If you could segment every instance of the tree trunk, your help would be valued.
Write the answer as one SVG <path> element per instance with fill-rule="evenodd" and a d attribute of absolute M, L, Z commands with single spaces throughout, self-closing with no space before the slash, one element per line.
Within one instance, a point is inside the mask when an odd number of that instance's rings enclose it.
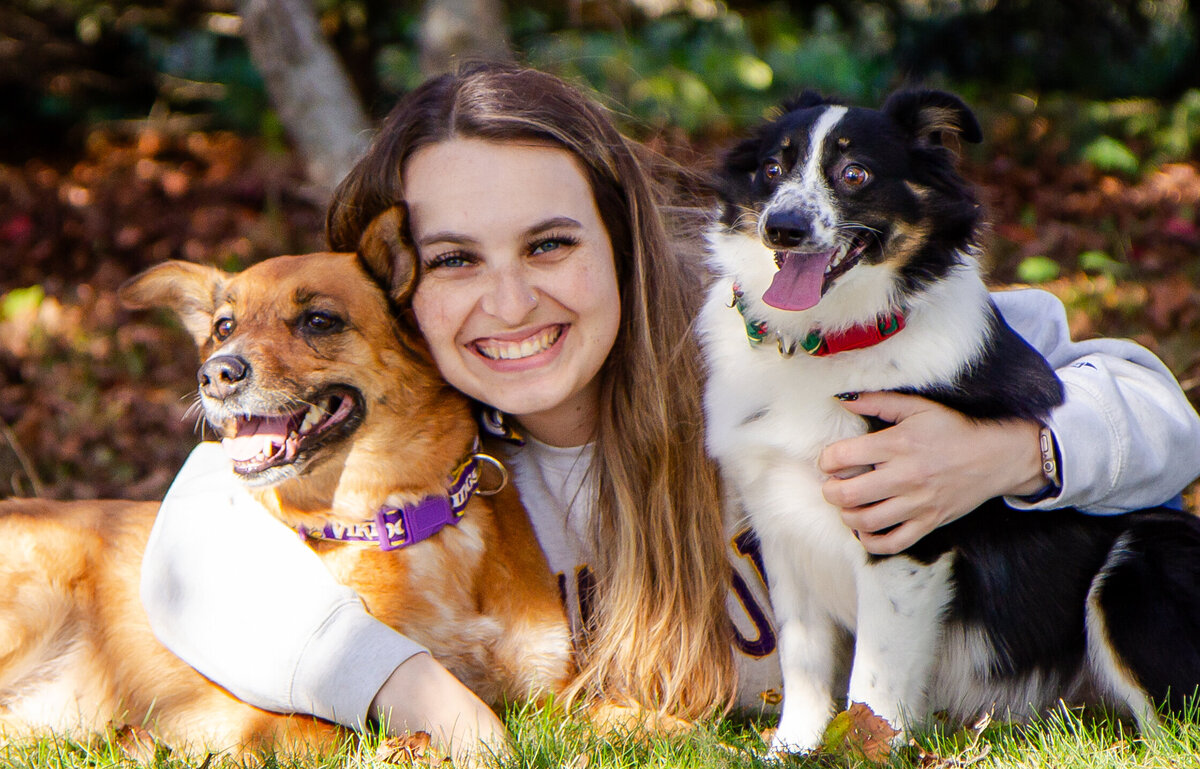
<path fill-rule="evenodd" d="M 420 26 L 420 65 L 422 73 L 428 77 L 451 71 L 460 62 L 473 60 L 506 61 L 512 57 L 500 0 L 425 0 Z"/>
<path fill-rule="evenodd" d="M 309 180 L 327 197 L 363 153 L 369 140 L 370 124 L 360 100 L 328 41 L 322 36 L 311 0 L 238 0 L 237 8 L 243 20 L 242 33 L 254 63 L 263 78 L 269 97 L 294 145 L 304 160 Z"/>

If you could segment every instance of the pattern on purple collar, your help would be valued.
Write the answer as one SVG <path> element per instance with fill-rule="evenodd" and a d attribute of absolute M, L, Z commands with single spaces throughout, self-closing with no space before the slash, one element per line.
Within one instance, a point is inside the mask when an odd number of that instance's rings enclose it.
<path fill-rule="evenodd" d="M 381 550 L 388 551 L 406 547 L 428 538 L 448 525 L 457 525 L 480 482 L 480 464 L 479 443 L 476 439 L 472 453 L 457 470 L 445 495 L 428 496 L 416 503 L 404 507 L 384 506 L 377 511 L 373 519 L 353 524 L 329 523 L 317 530 L 301 526 L 297 529 L 302 539 L 312 539 L 377 544 Z"/>

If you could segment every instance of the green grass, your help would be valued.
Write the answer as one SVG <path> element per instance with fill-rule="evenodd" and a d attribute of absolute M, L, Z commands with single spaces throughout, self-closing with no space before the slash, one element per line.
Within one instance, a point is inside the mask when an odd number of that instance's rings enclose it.
<path fill-rule="evenodd" d="M 884 765 L 889 769 L 985 769 L 1018 767 L 1024 769 L 1162 769 L 1200 768 L 1200 721 L 1194 712 L 1180 719 L 1167 719 L 1161 732 L 1151 737 L 1140 737 L 1129 723 L 1074 709 L 1062 709 L 1035 723 L 1023 726 L 992 724 L 978 730 L 936 730 L 920 736 L 914 744 L 896 751 Z M 837 753 L 801 758 L 793 757 L 778 765 L 764 760 L 765 744 L 759 730 L 770 725 L 770 721 L 733 717 L 701 724 L 690 735 L 668 738 L 598 736 L 584 721 L 569 719 L 557 711 L 526 708 L 509 711 L 506 721 L 514 737 L 513 753 L 497 764 L 504 769 L 614 769 L 621 767 L 688 769 L 759 767 L 792 769 L 876 766 L 851 753 Z M 126 755 L 111 736 L 85 744 L 61 738 L 0 746 L 0 767 L 16 769 L 99 769 L 133 767 L 140 764 Z M 377 755 L 378 738 L 369 736 L 338 755 L 300 762 L 270 757 L 253 765 L 283 769 L 382 769 L 392 766 Z M 147 764 L 165 769 L 219 769 L 244 766 L 241 762 L 217 758 L 200 764 L 173 757 L 162 748 Z"/>

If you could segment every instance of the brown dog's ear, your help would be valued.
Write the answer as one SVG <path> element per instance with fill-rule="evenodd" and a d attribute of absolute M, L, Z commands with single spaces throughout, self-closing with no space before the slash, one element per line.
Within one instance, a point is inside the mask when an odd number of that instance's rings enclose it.
<path fill-rule="evenodd" d="M 174 260 L 154 266 L 127 281 L 119 290 L 119 297 L 125 307 L 132 309 L 146 309 L 160 307 L 173 310 L 200 347 L 210 338 L 218 292 L 228 278 L 227 274 L 213 267 Z"/>
<path fill-rule="evenodd" d="M 371 221 L 360 241 L 357 254 L 369 273 L 384 286 L 388 287 L 391 298 L 401 305 L 406 304 L 415 286 L 416 280 L 416 255 L 405 237 L 406 211 L 403 206 L 398 205 L 388 209 Z"/>

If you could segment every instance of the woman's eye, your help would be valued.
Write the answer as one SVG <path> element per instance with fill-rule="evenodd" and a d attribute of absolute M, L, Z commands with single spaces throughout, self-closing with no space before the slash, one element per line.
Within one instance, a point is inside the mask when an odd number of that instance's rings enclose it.
<path fill-rule="evenodd" d="M 344 323 L 340 317 L 331 313 L 319 311 L 314 311 L 305 315 L 303 319 L 303 325 L 306 330 L 317 333 L 329 333 L 337 331 L 343 327 Z"/>
<path fill-rule="evenodd" d="M 532 244 L 530 248 L 530 254 L 535 255 L 544 254 L 577 244 L 577 240 L 573 238 L 563 237 L 553 237 L 537 241 Z"/>
<path fill-rule="evenodd" d="M 467 266 L 470 262 L 468 256 L 459 252 L 452 252 L 446 254 L 435 256 L 426 263 L 425 268 L 427 270 L 442 268 L 457 268 Z"/>
<path fill-rule="evenodd" d="M 762 172 L 765 179 L 769 181 L 773 181 L 779 178 L 783 173 L 783 169 L 780 163 L 773 160 L 769 160 L 762 166 Z"/>
<path fill-rule="evenodd" d="M 213 328 L 213 336 L 219 341 L 223 341 L 229 337 L 233 332 L 236 326 L 235 321 L 231 318 L 221 318 L 216 321 Z"/>
<path fill-rule="evenodd" d="M 869 181 L 870 177 L 870 172 L 862 166 L 857 164 L 850 164 L 844 168 L 841 174 L 841 179 L 847 186 L 854 187 L 861 187 Z"/>

